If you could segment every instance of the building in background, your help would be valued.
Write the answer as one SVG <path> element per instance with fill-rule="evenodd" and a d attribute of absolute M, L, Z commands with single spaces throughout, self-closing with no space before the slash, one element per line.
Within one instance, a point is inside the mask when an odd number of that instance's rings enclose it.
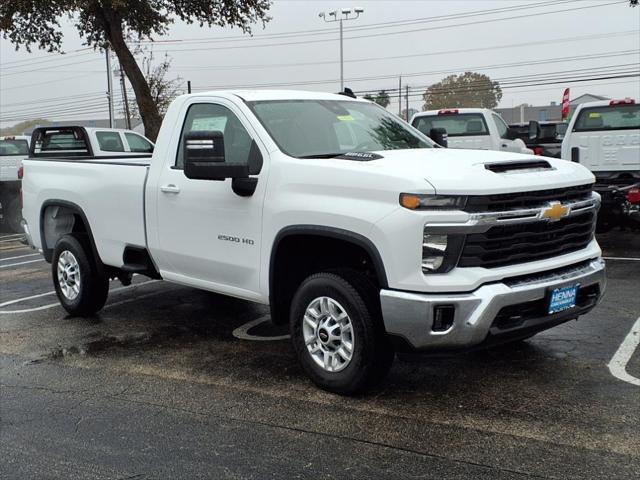
<path fill-rule="evenodd" d="M 519 123 L 527 123 L 532 120 L 541 121 L 561 121 L 561 115 L 562 107 L 560 103 L 552 102 L 548 105 L 544 106 L 533 106 L 524 104 L 510 108 L 498 108 L 493 109 L 500 114 L 506 122 L 510 124 Z M 577 97 L 570 102 L 570 115 L 572 114 L 576 106 L 582 103 L 603 100 L 607 100 L 607 97 L 587 93 Z"/>

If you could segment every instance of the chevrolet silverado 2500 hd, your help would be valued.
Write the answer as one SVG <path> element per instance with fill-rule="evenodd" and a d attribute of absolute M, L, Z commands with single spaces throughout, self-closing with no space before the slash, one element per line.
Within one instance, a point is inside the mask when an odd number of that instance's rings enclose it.
<path fill-rule="evenodd" d="M 293 346 L 305 370 L 319 387 L 344 394 L 363 390 L 385 375 L 397 350 L 453 351 L 522 339 L 590 311 L 605 290 L 604 265 L 593 232 L 600 197 L 592 193 L 593 175 L 576 163 L 510 153 L 441 149 L 420 132 L 372 102 L 332 94 L 284 91 L 230 91 L 192 94 L 176 98 L 166 114 L 153 155 L 145 159 L 26 159 L 23 179 L 25 232 L 52 265 L 53 282 L 62 306 L 73 315 L 88 315 L 102 308 L 107 297 L 109 277 L 128 281 L 133 272 L 270 305 L 274 323 L 290 323 Z"/>

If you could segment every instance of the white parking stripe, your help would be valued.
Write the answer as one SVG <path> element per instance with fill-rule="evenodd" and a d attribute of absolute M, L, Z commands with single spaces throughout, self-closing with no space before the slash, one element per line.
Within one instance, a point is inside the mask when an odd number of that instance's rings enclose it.
<path fill-rule="evenodd" d="M 606 260 L 614 260 L 633 261 L 640 261 L 640 258 L 630 257 L 602 257 Z"/>
<path fill-rule="evenodd" d="M 34 254 L 29 254 L 17 256 L 12 257 L 0 258 L 0 262 L 17 259 L 42 255 L 39 253 L 32 253 Z"/>
<path fill-rule="evenodd" d="M 640 343 L 640 317 L 639 317 L 612 358 L 608 365 L 609 370 L 613 376 L 625 382 L 638 386 L 640 386 L 640 378 L 633 377 L 633 376 L 626 372 L 626 367 L 636 349 Z"/>
<path fill-rule="evenodd" d="M 23 265 L 32 263 L 44 261 L 44 258 L 40 258 L 40 259 L 33 260 L 15 263 L 10 264 L 0 265 L 0 269 L 6 268 Z"/>
<path fill-rule="evenodd" d="M 23 238 L 19 237 L 15 237 L 17 238 L 8 239 L 4 239 L 0 240 L 0 243 L 7 243 L 14 242 L 18 242 Z"/>
<path fill-rule="evenodd" d="M 22 234 L 8 234 L 6 235 L 2 235 L 1 234 L 0 239 L 6 239 L 16 237 L 21 237 L 24 235 Z"/>
<path fill-rule="evenodd" d="M 25 313 L 43 310 L 55 307 L 60 306 L 59 302 L 49 304 L 37 307 L 18 310 L 2 311 L 0 310 L 0 315 L 5 314 L 12 314 Z M 33 299 L 55 294 L 55 291 L 45 293 L 17 299 L 0 304 L 0 309 L 7 306 L 19 303 Z M 158 282 L 160 280 L 150 280 L 148 281 L 116 288 L 109 291 L 109 294 L 133 288 L 133 287 L 145 285 Z M 130 300 L 136 300 L 139 297 L 136 297 Z"/>

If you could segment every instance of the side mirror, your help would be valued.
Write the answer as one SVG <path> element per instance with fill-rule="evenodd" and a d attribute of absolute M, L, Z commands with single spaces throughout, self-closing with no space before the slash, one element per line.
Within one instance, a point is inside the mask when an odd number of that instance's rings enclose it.
<path fill-rule="evenodd" d="M 533 120 L 529 122 L 529 127 L 528 136 L 529 140 L 534 141 L 535 141 L 541 138 L 542 134 L 541 129 L 539 122 Z"/>
<path fill-rule="evenodd" d="M 225 156 L 224 137 L 221 131 L 196 131 L 185 134 L 183 147 L 184 155 L 184 173 L 186 177 L 191 179 L 212 180 L 224 180 L 227 178 L 244 178 L 249 176 L 249 169 L 248 165 L 231 164 L 225 163 Z"/>
<path fill-rule="evenodd" d="M 439 145 L 446 148 L 448 147 L 448 135 L 446 129 L 442 128 L 431 128 L 430 130 L 429 137 L 435 142 Z"/>

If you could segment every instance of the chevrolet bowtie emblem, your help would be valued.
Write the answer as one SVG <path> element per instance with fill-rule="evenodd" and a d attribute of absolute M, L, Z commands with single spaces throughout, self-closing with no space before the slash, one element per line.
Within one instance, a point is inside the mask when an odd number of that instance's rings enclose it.
<path fill-rule="evenodd" d="M 542 218 L 548 219 L 550 221 L 557 221 L 567 216 L 570 212 L 570 208 L 566 206 L 561 205 L 560 202 L 551 202 L 548 207 L 542 210 Z"/>

